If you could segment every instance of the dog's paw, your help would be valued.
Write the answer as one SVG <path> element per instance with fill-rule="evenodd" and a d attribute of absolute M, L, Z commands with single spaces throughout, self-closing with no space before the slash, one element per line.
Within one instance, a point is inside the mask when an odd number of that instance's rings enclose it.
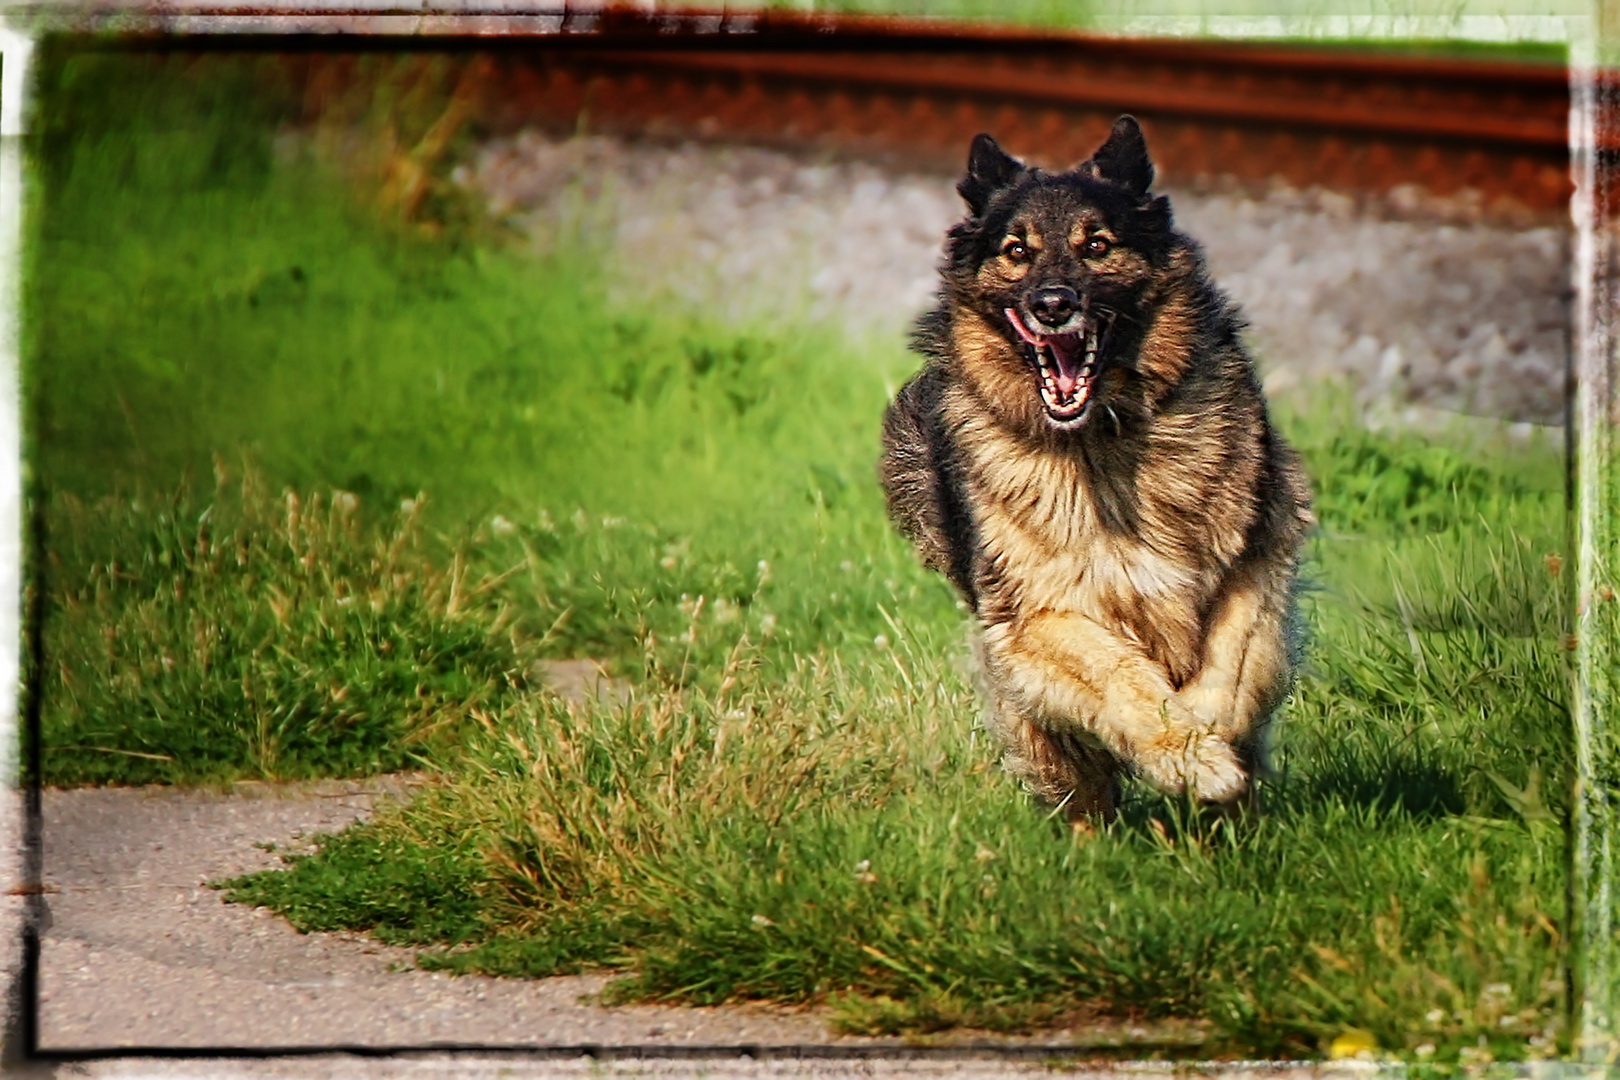
<path fill-rule="evenodd" d="M 1166 793 L 1178 794 L 1190 788 L 1197 799 L 1212 803 L 1228 803 L 1240 797 L 1247 789 L 1248 777 L 1231 746 L 1213 735 L 1196 731 L 1165 735 L 1137 754 L 1137 766 L 1149 782 Z"/>

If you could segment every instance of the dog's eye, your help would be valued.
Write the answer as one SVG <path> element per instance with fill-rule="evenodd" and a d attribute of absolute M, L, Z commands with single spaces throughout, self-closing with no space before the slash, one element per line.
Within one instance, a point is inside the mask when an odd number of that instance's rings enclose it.
<path fill-rule="evenodd" d="M 1083 251 L 1087 257 L 1100 257 L 1107 254 L 1112 245 L 1107 239 L 1095 235 L 1084 242 Z"/>
<path fill-rule="evenodd" d="M 1003 256 L 1016 263 L 1021 263 L 1028 260 L 1029 254 L 1027 247 L 1021 240 L 1011 239 L 1004 244 L 1001 252 Z"/>

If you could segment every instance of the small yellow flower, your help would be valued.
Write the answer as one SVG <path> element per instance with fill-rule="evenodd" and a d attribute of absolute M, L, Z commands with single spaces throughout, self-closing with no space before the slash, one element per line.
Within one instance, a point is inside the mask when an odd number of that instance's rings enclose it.
<path fill-rule="evenodd" d="M 1378 1048 L 1377 1040 L 1371 1033 L 1361 1029 L 1349 1028 L 1334 1039 L 1328 1049 L 1328 1056 L 1334 1060 L 1352 1059 L 1372 1055 Z"/>

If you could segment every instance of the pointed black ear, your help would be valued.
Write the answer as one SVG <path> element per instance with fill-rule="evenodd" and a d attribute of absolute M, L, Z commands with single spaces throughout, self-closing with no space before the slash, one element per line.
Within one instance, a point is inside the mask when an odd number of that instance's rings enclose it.
<path fill-rule="evenodd" d="M 982 133 L 975 137 L 970 149 L 967 174 L 957 185 L 957 190 L 965 200 L 974 216 L 981 215 L 992 194 L 1015 182 L 1025 171 L 1023 164 L 1005 153 L 993 137 Z"/>
<path fill-rule="evenodd" d="M 1129 115 L 1122 115 L 1115 122 L 1108 138 L 1094 154 L 1085 171 L 1092 175 L 1120 186 L 1137 196 L 1146 194 L 1154 179 L 1154 167 L 1149 157 L 1143 133 L 1137 121 Z"/>

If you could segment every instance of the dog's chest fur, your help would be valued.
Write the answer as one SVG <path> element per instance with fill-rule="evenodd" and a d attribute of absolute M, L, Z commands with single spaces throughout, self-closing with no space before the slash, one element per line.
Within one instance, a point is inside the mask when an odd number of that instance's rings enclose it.
<path fill-rule="evenodd" d="M 975 522 L 979 548 L 973 571 L 978 614 L 987 631 L 1017 623 L 1039 613 L 1079 614 L 1137 643 L 1168 669 L 1173 683 L 1180 686 L 1197 673 L 1204 613 L 1221 580 L 1218 552 L 1165 545 L 1164 537 L 1185 537 L 1185 532 L 1153 528 L 1154 504 L 1141 496 L 1141 480 L 1163 489 L 1163 476 L 1099 477 L 1095 464 L 1078 451 L 1033 450 L 990 420 L 965 388 L 957 387 L 945 393 L 944 413 L 962 464 L 962 478 Z M 1241 547 L 1239 535 L 1214 547 Z M 1158 547 L 1147 541 L 1152 535 L 1161 538 Z M 1134 521 L 1120 520 L 1123 512 L 1133 514 Z"/>

